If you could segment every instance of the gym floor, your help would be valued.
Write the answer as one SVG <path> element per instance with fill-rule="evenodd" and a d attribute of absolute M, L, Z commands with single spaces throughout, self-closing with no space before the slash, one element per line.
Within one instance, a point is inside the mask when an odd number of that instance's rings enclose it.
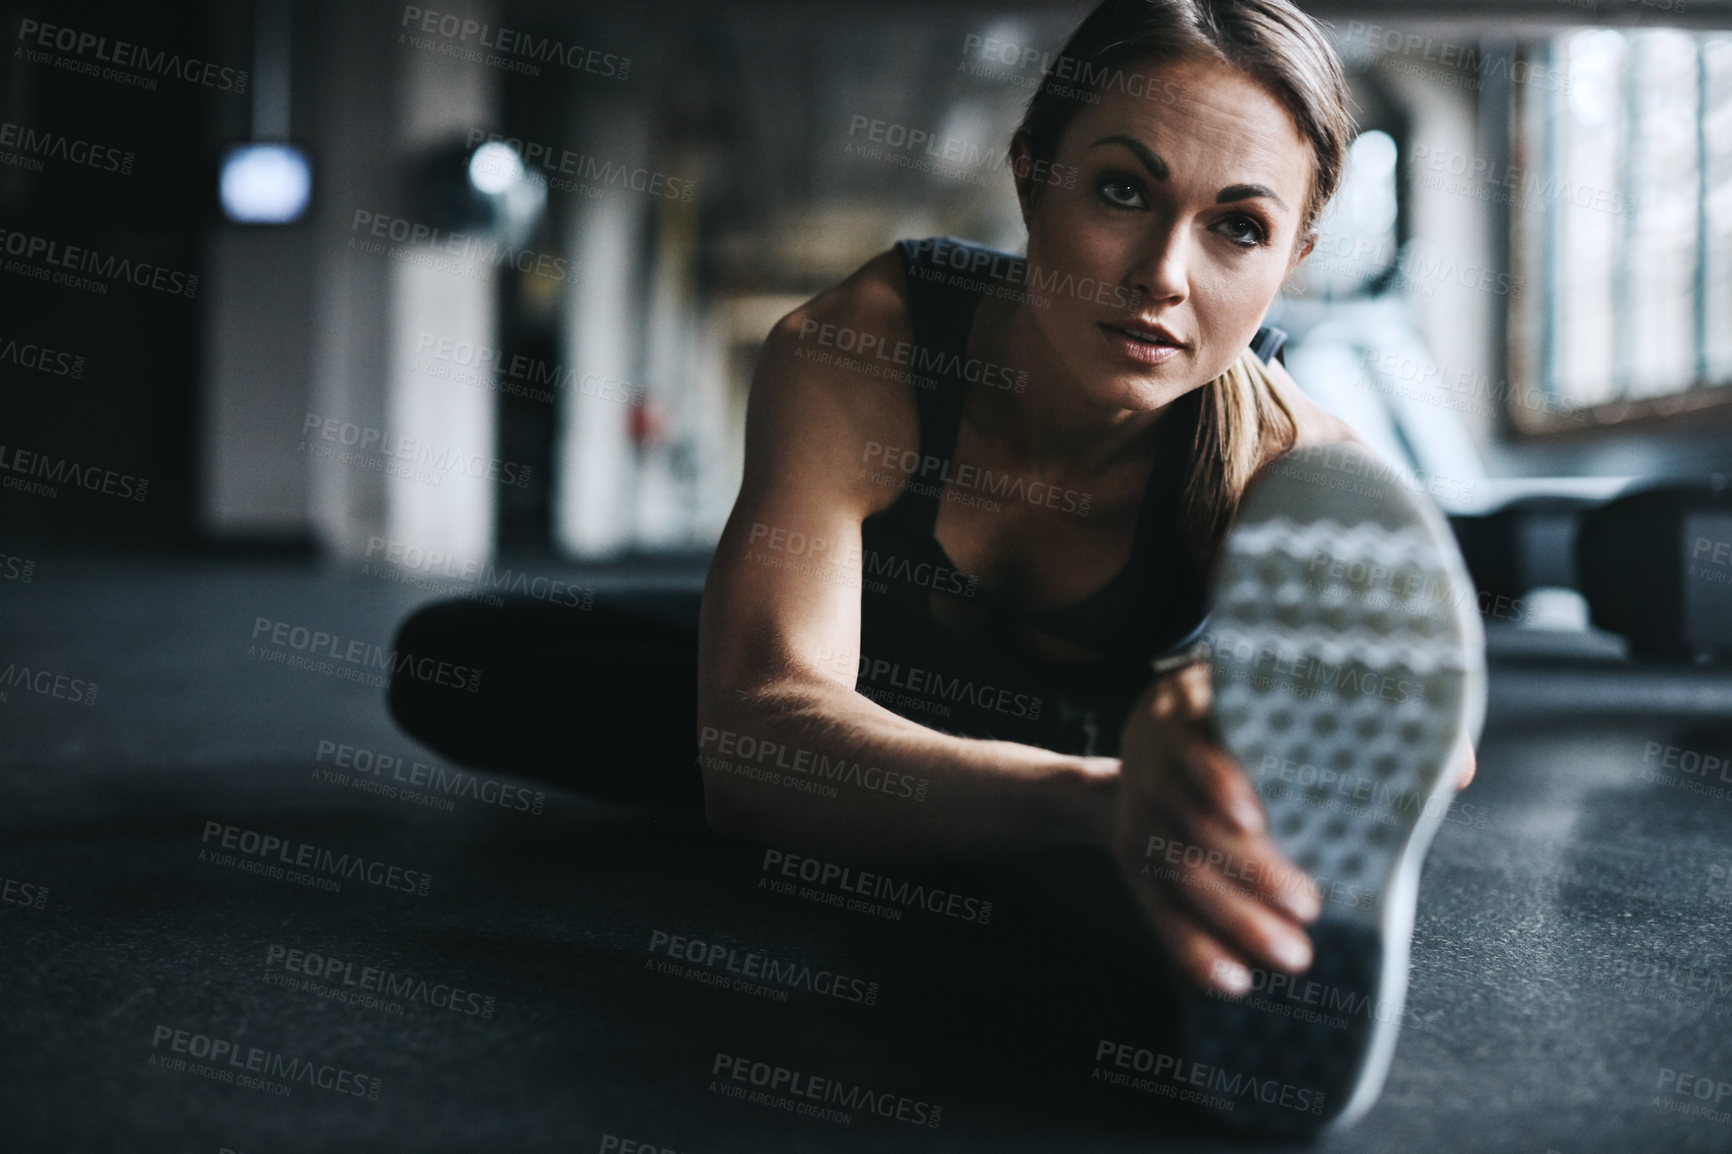
<path fill-rule="evenodd" d="M 1159 1052 L 1160 1012 L 1132 1007 L 1096 960 L 1002 901 L 986 924 L 910 909 L 897 921 L 768 889 L 763 847 L 723 844 L 696 819 L 604 806 L 518 779 L 482 776 L 443 805 L 356 789 L 322 742 L 413 762 L 434 760 L 391 725 L 380 689 L 248 654 L 258 617 L 383 644 L 424 591 L 282 563 L 41 560 L 30 584 L 11 582 L 0 605 L 5 664 L 32 669 L 31 681 L 0 686 L 0 1005 L 0 1148 L 12 1151 L 674 1151 L 1184 1151 L 1268 1149 L 1214 1129 L 1171 1101 L 1096 1078 L 1100 1042 Z M 1732 1149 L 1732 780 L 1731 675 L 1625 662 L 1607 639 L 1494 629 L 1491 710 L 1476 783 L 1458 799 L 1428 858 L 1421 888 L 1406 1025 L 1381 1102 L 1355 1130 L 1317 1143 L 1325 1151 L 1720 1151 Z M 936 1128 L 856 1109 L 844 1123 L 727 1095 L 726 1063 L 753 1061 L 943 1108 Z M 872 1004 L 797 989 L 782 1000 L 699 981 L 705 967 L 658 969 L 651 946 L 676 936 L 878 985 Z M 336 892 L 245 869 L 228 827 L 381 862 L 380 885 L 351 875 Z M 320 1070 L 315 1080 L 252 1085 L 226 1044 L 259 1063 Z M 586 730 L 609 723 L 572 708 L 571 757 L 584 757 Z M 586 578 L 591 582 L 698 582 L 687 572 Z"/>

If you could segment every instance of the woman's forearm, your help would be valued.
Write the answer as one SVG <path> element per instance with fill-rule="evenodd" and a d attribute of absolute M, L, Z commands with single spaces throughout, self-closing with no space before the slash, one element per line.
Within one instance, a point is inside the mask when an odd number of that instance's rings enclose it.
<path fill-rule="evenodd" d="M 1019 743 L 949 736 L 899 716 L 839 684 L 813 679 L 788 678 L 722 694 L 705 694 L 700 710 L 700 758 L 711 825 L 722 834 L 797 848 L 890 855 L 935 856 L 1103 842 L 1119 777 L 1118 759 L 1070 756 Z"/>

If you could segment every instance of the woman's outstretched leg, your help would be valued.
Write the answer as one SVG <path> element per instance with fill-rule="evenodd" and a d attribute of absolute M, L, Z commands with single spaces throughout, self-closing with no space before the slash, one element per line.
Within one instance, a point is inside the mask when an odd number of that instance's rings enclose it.
<path fill-rule="evenodd" d="M 697 633 L 699 594 L 695 592 L 595 596 L 588 610 L 529 598 L 511 598 L 499 607 L 458 599 L 417 609 L 398 629 L 396 651 L 464 666 L 479 673 L 476 691 L 457 690 L 415 677 L 394 676 L 388 691 L 389 710 L 400 728 L 444 758 L 465 766 L 528 777 L 606 800 L 694 811 L 702 809 L 702 781 L 696 765 Z"/>

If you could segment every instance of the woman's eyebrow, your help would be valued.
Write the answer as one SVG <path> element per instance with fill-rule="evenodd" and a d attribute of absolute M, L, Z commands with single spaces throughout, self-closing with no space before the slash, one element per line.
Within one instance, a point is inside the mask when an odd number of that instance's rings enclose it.
<path fill-rule="evenodd" d="M 1148 172 L 1158 181 L 1164 182 L 1169 179 L 1170 170 L 1166 162 L 1138 139 L 1124 134 L 1114 134 L 1103 137 L 1092 144 L 1091 148 L 1115 144 L 1124 147 L 1135 155 Z M 1249 183 L 1242 183 L 1226 187 L 1217 194 L 1216 203 L 1224 204 L 1247 199 L 1268 198 L 1285 209 L 1286 205 L 1279 195 L 1266 186 Z"/>
<path fill-rule="evenodd" d="M 1165 161 L 1151 150 L 1142 142 L 1130 136 L 1122 134 L 1113 134 L 1097 140 L 1090 148 L 1113 144 L 1118 144 L 1130 150 L 1156 180 L 1164 182 L 1169 178 L 1170 170 Z"/>
<path fill-rule="evenodd" d="M 1221 190 L 1217 195 L 1216 203 L 1222 204 L 1240 200 L 1259 198 L 1269 198 L 1285 209 L 1285 202 L 1272 190 L 1265 186 L 1254 184 L 1235 184 Z"/>

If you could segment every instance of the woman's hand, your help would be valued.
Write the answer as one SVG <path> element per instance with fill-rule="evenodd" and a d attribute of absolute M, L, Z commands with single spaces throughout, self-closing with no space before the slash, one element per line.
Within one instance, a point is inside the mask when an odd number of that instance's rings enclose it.
<path fill-rule="evenodd" d="M 1311 946 L 1303 927 L 1319 915 L 1321 904 L 1310 878 L 1283 858 L 1266 834 L 1264 811 L 1246 774 L 1213 737 L 1208 724 L 1210 681 L 1207 664 L 1194 664 L 1159 678 L 1132 709 L 1121 736 L 1121 778 L 1108 828 L 1108 849 L 1139 901 L 1151 927 L 1180 971 L 1197 985 L 1234 995 L 1251 989 L 1251 965 L 1297 973 L 1311 965 Z"/>

